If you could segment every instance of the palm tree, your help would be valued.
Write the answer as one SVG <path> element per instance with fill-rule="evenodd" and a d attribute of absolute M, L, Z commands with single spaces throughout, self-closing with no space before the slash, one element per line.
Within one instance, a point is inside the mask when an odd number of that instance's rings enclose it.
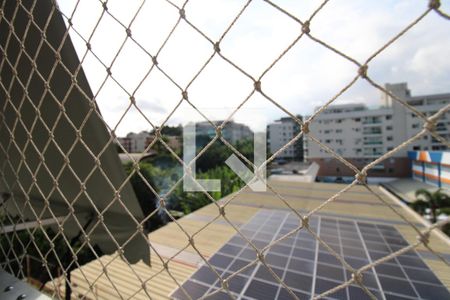
<path fill-rule="evenodd" d="M 450 196 L 444 193 L 439 189 L 433 192 L 431 192 L 425 189 L 418 189 L 415 194 L 417 198 L 416 202 L 411 203 L 411 207 L 416 211 L 422 215 L 425 214 L 426 209 L 430 209 L 431 215 L 431 220 L 434 224 L 437 220 L 438 214 L 448 212 L 450 209 Z"/>

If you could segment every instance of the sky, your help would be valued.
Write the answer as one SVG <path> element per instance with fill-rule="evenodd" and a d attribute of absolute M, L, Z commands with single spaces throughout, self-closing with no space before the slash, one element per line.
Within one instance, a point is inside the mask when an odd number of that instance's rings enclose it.
<path fill-rule="evenodd" d="M 73 14 L 72 23 L 78 34 L 71 28 L 70 35 L 80 58 L 84 57 L 83 68 L 89 81 L 102 115 L 108 124 L 120 137 L 131 131 L 137 132 L 161 125 L 171 115 L 165 124 L 172 125 L 184 124 L 191 121 L 205 121 L 204 117 L 185 101 L 170 115 L 181 99 L 181 90 L 156 68 L 147 75 L 153 63 L 146 51 L 152 55 L 158 54 L 158 66 L 177 84 L 188 91 L 189 100 L 210 120 L 226 119 L 242 103 L 253 89 L 253 82 L 217 54 L 194 81 L 188 86 L 197 73 L 214 52 L 212 44 L 182 20 L 166 44 L 161 48 L 167 36 L 179 18 L 179 10 L 164 0 L 146 0 L 130 26 L 132 36 L 145 51 L 128 39 L 118 55 L 121 45 L 126 38 L 125 29 L 106 13 L 93 31 L 102 13 L 102 2 L 95 0 L 81 0 L 74 11 L 77 0 L 58 0 L 60 8 L 67 17 Z M 423 0 L 390 1 L 330 0 L 313 19 L 310 26 L 312 35 L 362 63 L 389 40 L 425 11 L 428 1 Z M 262 79 L 262 90 L 280 105 L 293 114 L 307 115 L 326 102 L 350 82 L 357 73 L 357 67 L 304 35 L 291 49 Z M 368 75 L 379 84 L 407 82 L 413 95 L 450 92 L 450 23 L 432 11 L 423 20 L 369 63 Z M 253 0 L 220 43 L 221 53 L 236 65 L 254 77 L 259 77 L 284 50 L 294 41 L 301 31 L 300 25 L 262 0 Z M 218 41 L 246 2 L 238 0 L 189 0 L 185 7 L 186 18 L 213 41 Z M 247 124 L 255 131 L 263 130 L 266 124 L 288 115 L 256 92 L 233 116 L 233 120 Z M 337 100 L 335 104 L 350 103 L 364 103 L 371 107 L 380 105 L 380 92 L 361 79 Z M 109 0 L 107 10 L 127 27 L 143 2 L 135 0 Z M 276 4 L 303 21 L 309 18 L 322 1 L 306 1 L 278 0 Z M 133 94 L 142 113 L 133 107 L 127 111 L 130 102 L 128 94 Z M 112 61 L 112 77 L 108 77 L 104 65 L 110 66 Z M 90 41 L 92 52 L 88 51 L 85 42 L 78 36 Z M 446 2 L 442 9 L 450 12 L 450 4 Z M 184 1 L 171 1 L 180 7 Z"/>

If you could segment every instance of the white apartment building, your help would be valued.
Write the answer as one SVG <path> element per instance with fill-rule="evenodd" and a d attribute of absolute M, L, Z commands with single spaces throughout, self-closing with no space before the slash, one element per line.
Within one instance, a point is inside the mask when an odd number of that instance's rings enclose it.
<path fill-rule="evenodd" d="M 298 134 L 300 130 L 300 127 L 292 118 L 286 117 L 267 125 L 267 142 L 269 147 L 269 151 L 273 154 L 280 149 Z M 301 137 L 298 141 L 291 145 L 290 145 L 277 156 L 278 158 L 287 159 L 303 160 L 303 142 Z"/>
<path fill-rule="evenodd" d="M 410 110 L 387 94 L 383 93 L 382 98 L 383 105 L 377 109 L 369 109 L 365 104 L 354 104 L 332 105 L 319 115 L 310 126 L 310 133 L 337 153 L 353 163 L 358 167 L 362 167 L 406 140 L 418 133 L 423 127 L 424 121 Z M 407 155 L 407 150 L 443 150 L 447 148 L 436 140 L 429 133 L 396 153 L 390 158 L 376 166 L 368 175 L 379 176 L 399 177 L 408 176 L 410 171 Z M 412 96 L 405 82 L 396 84 L 386 84 L 385 88 L 393 94 L 426 115 L 431 116 L 444 106 L 450 103 L 450 94 L 441 94 Z M 315 161 L 321 166 L 318 176 L 353 176 L 355 173 L 332 157 L 316 143 L 305 139 L 304 144 L 304 153 L 306 160 Z M 437 123 L 437 132 L 445 139 L 450 139 L 450 112 L 446 112 Z"/>
<path fill-rule="evenodd" d="M 247 125 L 239 123 L 232 121 L 228 121 L 225 125 L 222 131 L 222 135 L 226 140 L 232 144 L 236 144 L 236 142 L 248 139 L 253 139 L 253 132 Z M 200 122 L 196 123 L 196 136 L 207 136 L 212 139 L 216 134 L 216 130 L 209 122 L 205 121 L 206 122 Z M 212 121 L 215 126 L 219 126 L 225 121 L 221 120 L 219 121 Z"/>

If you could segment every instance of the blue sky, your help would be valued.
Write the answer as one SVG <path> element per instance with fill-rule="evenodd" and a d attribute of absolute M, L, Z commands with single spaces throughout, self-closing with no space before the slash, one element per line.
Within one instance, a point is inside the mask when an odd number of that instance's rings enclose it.
<path fill-rule="evenodd" d="M 118 134 L 123 135 L 130 131 L 147 130 L 151 128 L 148 120 L 159 127 L 182 98 L 179 89 L 156 69 L 139 85 L 151 66 L 151 59 L 133 42 L 127 41 L 112 67 L 112 75 L 122 88 L 109 77 L 98 59 L 107 65 L 111 63 L 126 36 L 125 30 L 110 16 L 104 15 L 91 39 L 92 50 L 98 58 L 88 52 L 82 64 L 92 87 L 102 114 L 110 127 L 117 127 Z M 376 1 L 332 0 L 315 16 L 311 24 L 311 34 L 361 62 L 367 58 L 407 25 L 425 11 L 428 1 Z M 310 114 L 316 106 L 326 102 L 352 79 L 357 71 L 356 66 L 304 36 L 262 79 L 262 88 L 271 97 L 294 114 Z M 407 81 L 413 94 L 439 93 L 450 92 L 450 61 L 447 56 L 450 52 L 450 23 L 431 12 L 424 20 L 377 57 L 369 65 L 369 75 L 379 84 Z M 258 77 L 300 33 L 300 25 L 261 0 L 254 0 L 221 42 L 221 53 L 254 77 Z M 222 119 L 228 117 L 250 92 L 253 86 L 252 81 L 216 55 L 198 78 L 188 88 L 190 100 L 210 119 Z M 159 66 L 180 86 L 185 88 L 213 52 L 212 44 L 182 21 L 158 56 Z M 151 55 L 156 54 L 179 16 L 178 10 L 163 0 L 146 1 L 131 27 L 132 35 Z M 190 0 L 185 7 L 187 18 L 213 41 L 217 41 L 246 2 L 235 0 Z M 286 115 L 280 109 L 255 93 L 233 118 L 237 121 L 246 123 L 256 130 L 264 128 L 265 124 Z M 101 1 L 81 0 L 73 16 L 73 26 L 86 40 L 90 37 L 102 11 Z M 354 86 L 338 99 L 336 103 L 361 102 L 373 107 L 379 104 L 380 92 L 360 79 Z M 109 0 L 108 10 L 124 24 L 128 24 L 143 1 Z M 299 1 L 286 0 L 274 2 L 301 20 L 306 20 L 319 5 L 321 1 Z M 205 119 L 186 103 L 182 103 L 168 121 L 170 125 Z M 123 88 L 130 94 L 134 92 L 137 103 L 146 117 L 145 119 L 136 109 L 129 110 L 123 120 L 118 123 L 129 104 L 129 98 Z M 86 45 L 75 32 L 70 32 L 80 58 L 86 53 Z M 60 0 L 59 5 L 66 15 L 72 14 L 76 1 Z M 182 1 L 172 1 L 180 7 Z M 448 4 L 442 9 L 450 11 Z"/>

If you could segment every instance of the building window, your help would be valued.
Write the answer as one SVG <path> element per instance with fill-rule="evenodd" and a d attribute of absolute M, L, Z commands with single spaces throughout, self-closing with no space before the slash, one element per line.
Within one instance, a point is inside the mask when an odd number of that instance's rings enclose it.
<path fill-rule="evenodd" d="M 336 132 L 337 133 L 341 133 L 344 131 L 341 129 L 336 129 L 335 133 Z"/>
<path fill-rule="evenodd" d="M 420 146 L 413 146 L 413 150 L 417 151 L 420 150 Z"/>
<path fill-rule="evenodd" d="M 417 129 L 415 128 L 419 128 L 419 124 L 417 123 L 413 124 L 412 123 L 412 128 Z"/>
<path fill-rule="evenodd" d="M 392 130 L 392 126 L 386 126 L 386 130 Z"/>
<path fill-rule="evenodd" d="M 356 122 L 360 122 L 362 120 L 359 118 L 354 118 L 355 123 Z"/>
<path fill-rule="evenodd" d="M 392 118 L 392 116 L 390 115 L 386 115 L 385 119 L 386 117 L 386 120 L 391 120 Z"/>
<path fill-rule="evenodd" d="M 387 141 L 392 141 L 393 139 L 393 137 L 391 136 L 387 136 L 386 140 L 387 138 Z"/>

